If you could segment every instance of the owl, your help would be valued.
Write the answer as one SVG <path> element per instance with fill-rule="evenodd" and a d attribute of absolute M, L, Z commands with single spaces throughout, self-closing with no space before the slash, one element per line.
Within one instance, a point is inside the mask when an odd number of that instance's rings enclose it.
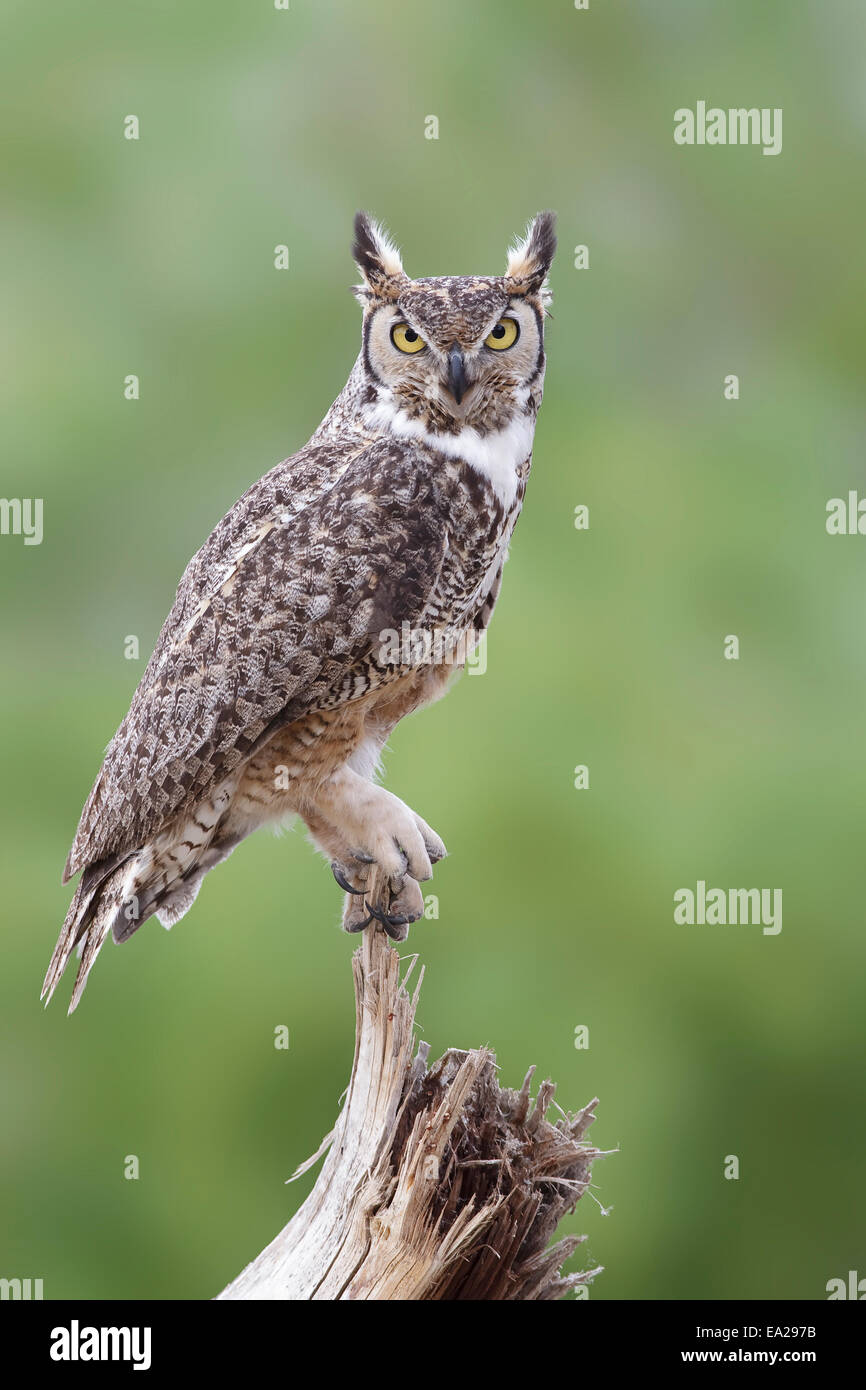
<path fill-rule="evenodd" d="M 365 213 L 355 216 L 353 253 L 362 281 L 353 291 L 363 307 L 360 350 L 345 386 L 304 448 L 258 480 L 230 510 L 190 562 L 127 715 L 114 735 L 81 816 L 62 881 L 81 875 L 41 992 L 50 999 L 76 947 L 80 962 L 68 1012 L 74 1011 L 104 940 L 126 941 L 153 914 L 168 928 L 190 910 L 205 876 L 258 827 L 300 817 L 344 893 L 343 926 L 355 933 L 376 922 L 397 941 L 424 912 L 421 888 L 446 850 L 437 832 L 380 783 L 380 754 L 400 719 L 439 696 L 484 633 L 496 603 L 510 540 L 524 499 L 545 370 L 544 329 L 550 294 L 546 280 L 556 246 L 552 213 L 539 214 L 509 253 L 504 276 L 410 279 L 391 240 Z"/>

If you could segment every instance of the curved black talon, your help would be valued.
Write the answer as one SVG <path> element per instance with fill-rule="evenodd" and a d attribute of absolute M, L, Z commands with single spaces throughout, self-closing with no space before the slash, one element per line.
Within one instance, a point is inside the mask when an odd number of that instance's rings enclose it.
<path fill-rule="evenodd" d="M 333 875 L 337 883 L 343 890 L 352 895 L 362 896 L 366 890 L 364 888 L 360 889 L 356 889 L 351 886 L 336 863 L 331 863 L 330 867 Z"/>
<path fill-rule="evenodd" d="M 402 926 L 408 924 L 411 919 L 405 915 L 401 914 L 388 914 L 367 903 L 366 905 L 373 917 L 383 925 L 386 929 L 390 926 Z"/>
<path fill-rule="evenodd" d="M 392 940 L 399 942 L 407 940 L 409 926 L 414 919 L 400 916 L 387 919 L 382 925 L 385 932 Z"/>
<path fill-rule="evenodd" d="M 396 914 L 389 914 L 381 911 L 369 903 L 365 903 L 371 914 L 382 926 L 387 935 L 392 939 L 399 942 L 404 941 L 408 935 L 408 927 L 418 919 L 418 915 Z"/>

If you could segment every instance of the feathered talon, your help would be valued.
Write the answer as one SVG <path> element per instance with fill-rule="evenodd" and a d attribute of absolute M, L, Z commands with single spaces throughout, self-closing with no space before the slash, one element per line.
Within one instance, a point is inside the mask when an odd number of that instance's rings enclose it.
<path fill-rule="evenodd" d="M 334 877 L 338 885 L 346 892 L 352 895 L 361 896 L 366 892 L 365 888 L 358 889 L 351 886 L 347 879 L 344 875 L 341 868 L 336 862 L 332 862 L 330 866 Z"/>

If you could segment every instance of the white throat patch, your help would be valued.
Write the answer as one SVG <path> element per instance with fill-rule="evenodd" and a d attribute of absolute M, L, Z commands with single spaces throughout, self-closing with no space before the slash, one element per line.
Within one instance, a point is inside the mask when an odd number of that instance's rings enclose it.
<path fill-rule="evenodd" d="M 504 508 L 508 510 L 515 498 L 517 489 L 517 469 L 527 459 L 532 449 L 535 421 L 529 414 L 513 420 L 505 429 L 483 435 L 470 426 L 466 426 L 456 435 L 433 434 L 419 421 L 410 417 L 388 400 L 381 400 L 364 414 L 365 424 L 371 429 L 385 429 L 400 437 L 419 440 L 432 448 L 464 461 L 489 482 Z"/>

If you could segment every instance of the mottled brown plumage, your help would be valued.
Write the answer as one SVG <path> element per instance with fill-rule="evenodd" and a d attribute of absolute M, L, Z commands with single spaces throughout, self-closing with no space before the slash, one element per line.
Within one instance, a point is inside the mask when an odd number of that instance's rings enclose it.
<path fill-rule="evenodd" d="M 364 307 L 361 351 L 346 386 L 305 448 L 254 484 L 223 519 L 190 563 L 128 712 L 111 743 L 80 820 L 63 879 L 83 871 L 43 985 L 49 999 L 76 945 L 82 955 L 70 1011 L 80 998 L 90 968 L 108 932 L 124 941 L 154 912 L 169 926 L 189 909 L 204 875 L 259 825 L 299 814 L 331 861 L 339 882 L 350 887 L 343 924 L 355 931 L 376 916 L 398 940 L 422 911 L 420 888 L 445 848 L 429 826 L 373 780 L 380 751 L 399 718 L 437 696 L 491 617 L 509 541 L 523 499 L 544 372 L 545 279 L 555 247 L 550 214 L 536 218 L 524 243 L 512 253 L 505 277 L 410 280 L 382 232 L 359 213 L 353 251 L 364 280 L 356 292 Z M 446 633 L 446 660 L 434 664 L 388 647 L 383 635 L 404 629 Z"/>

